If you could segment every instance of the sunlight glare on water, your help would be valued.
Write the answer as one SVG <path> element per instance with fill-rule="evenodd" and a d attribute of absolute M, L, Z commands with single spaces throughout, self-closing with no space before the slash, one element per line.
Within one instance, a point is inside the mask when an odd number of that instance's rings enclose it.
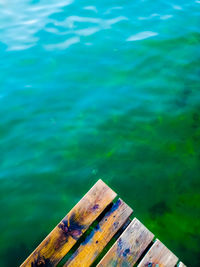
<path fill-rule="evenodd" d="M 100 177 L 118 193 L 120 197 L 134 209 L 136 216 L 188 266 L 199 266 L 200 234 L 200 151 L 200 64 L 200 1 L 172 0 L 99 1 L 47 0 L 0 0 L 0 114 L 1 118 L 0 131 L 1 162 L 0 167 L 0 197 L 1 213 L 0 266 L 18 266 L 67 212 Z"/>

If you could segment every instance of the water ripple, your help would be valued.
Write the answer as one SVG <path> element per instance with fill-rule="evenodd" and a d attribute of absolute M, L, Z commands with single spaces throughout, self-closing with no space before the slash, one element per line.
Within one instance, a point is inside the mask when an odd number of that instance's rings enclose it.
<path fill-rule="evenodd" d="M 53 0 L 49 1 L 44 0 L 36 5 L 31 5 L 27 2 L 23 2 L 19 0 L 8 1 L 10 2 L 4 1 L 0 2 L 0 31 L 4 31 L 0 36 L 0 42 L 5 43 L 7 46 L 9 51 L 16 50 L 22 50 L 27 49 L 37 44 L 38 39 L 33 36 L 44 27 L 46 23 L 48 23 L 49 19 L 48 17 L 52 14 L 59 11 L 63 7 L 70 5 L 74 1 L 70 0 L 65 0 L 57 2 Z M 21 34 L 25 36 L 25 38 L 20 38 Z"/>
<path fill-rule="evenodd" d="M 127 201 L 131 202 L 138 199 L 138 204 L 165 199 L 171 213 L 155 221 L 167 224 L 169 220 L 177 227 L 181 215 L 186 221 L 178 230 L 175 240 L 172 233 L 165 235 L 166 241 L 173 240 L 174 247 L 180 247 L 180 258 L 187 253 L 189 267 L 191 259 L 198 258 L 200 240 L 196 235 L 198 227 L 191 215 L 196 214 L 193 203 L 200 203 L 199 198 L 191 200 L 199 182 L 200 112 L 200 78 L 199 71 L 200 53 L 199 0 L 166 0 L 150 1 L 144 0 L 122 1 L 28 0 L 0 0 L 0 115 L 1 119 L 0 128 L 0 172 L 1 218 L 0 222 L 1 236 L 0 249 L 1 253 L 0 266 L 19 266 L 27 254 L 25 244 L 29 250 L 35 241 L 40 240 L 40 233 L 53 223 L 50 208 L 55 210 L 69 203 L 76 202 L 75 197 L 87 191 L 87 185 L 101 176 L 117 186 L 126 185 Z M 27 214 L 29 214 L 29 226 L 33 227 L 50 218 L 42 227 L 35 227 L 34 234 L 27 225 Z M 173 200 L 185 195 L 190 191 L 192 196 L 179 203 Z M 10 244 L 11 236 L 21 246 L 20 250 Z M 148 220 L 149 213 L 148 208 L 141 211 Z M 189 242 L 184 241 L 188 231 L 190 225 Z M 66 194 L 66 189 L 71 189 L 71 195 Z M 183 207 L 183 213 L 180 213 L 180 203 Z M 186 209 L 190 212 L 187 220 Z M 197 262 L 192 265 L 200 267 Z M 126 172 L 126 180 L 122 180 Z M 33 203 L 32 198 L 38 199 Z M 15 256 L 19 259 L 17 263 Z"/>
<path fill-rule="evenodd" d="M 44 48 L 47 50 L 52 50 L 57 49 L 62 50 L 66 49 L 72 45 L 80 42 L 80 38 L 78 37 L 74 37 L 70 38 L 63 42 L 62 43 L 54 44 L 45 45 Z"/>
<path fill-rule="evenodd" d="M 145 39 L 155 36 L 159 35 L 158 34 L 157 32 L 147 31 L 143 31 L 145 32 L 141 32 L 137 34 L 131 36 L 127 38 L 127 41 L 136 41 Z"/>
<path fill-rule="evenodd" d="M 75 31 L 76 34 L 83 36 L 88 36 L 93 34 L 99 31 L 101 29 L 98 27 L 94 27 L 90 28 L 82 29 Z"/>
<path fill-rule="evenodd" d="M 96 14 L 98 12 L 97 8 L 94 6 L 84 6 L 86 7 L 82 7 L 84 8 L 82 9 L 94 11 Z"/>

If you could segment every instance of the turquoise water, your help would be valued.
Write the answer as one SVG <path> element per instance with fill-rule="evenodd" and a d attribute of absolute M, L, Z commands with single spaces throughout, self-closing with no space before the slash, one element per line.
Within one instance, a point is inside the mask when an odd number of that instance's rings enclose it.
<path fill-rule="evenodd" d="M 199 266 L 200 236 L 200 45 L 200 1 L 172 0 L 99 1 L 47 0 L 36 1 L 0 0 L 0 115 L 1 119 L 0 128 L 0 201 L 1 211 L 0 266 L 18 266 L 67 212 L 100 177 L 109 184 L 134 210 L 137 217 L 179 257 L 189 266 Z"/>

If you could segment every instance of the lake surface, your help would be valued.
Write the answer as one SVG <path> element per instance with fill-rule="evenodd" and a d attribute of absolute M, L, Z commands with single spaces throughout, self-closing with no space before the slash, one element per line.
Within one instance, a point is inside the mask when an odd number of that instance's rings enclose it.
<path fill-rule="evenodd" d="M 36 1 L 0 0 L 0 159 L 0 203 L 1 209 L 0 266 L 11 267 L 18 266 L 69 210 L 100 177 L 119 194 L 134 210 L 136 216 L 166 245 L 189 266 L 199 266 L 200 256 L 200 98 L 200 1 L 172 0 L 99 1 L 47 0 Z"/>

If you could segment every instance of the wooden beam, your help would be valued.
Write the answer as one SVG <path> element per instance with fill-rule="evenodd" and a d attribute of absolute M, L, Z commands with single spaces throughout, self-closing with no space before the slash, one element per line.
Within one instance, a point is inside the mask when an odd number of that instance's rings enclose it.
<path fill-rule="evenodd" d="M 102 251 L 107 244 L 116 233 L 124 224 L 132 213 L 132 209 L 125 203 L 119 199 L 113 206 L 111 209 L 104 217 L 97 226 L 80 246 L 74 254 L 64 266 L 67 267 L 87 267 L 91 265 Z"/>
<path fill-rule="evenodd" d="M 138 220 L 135 217 L 134 219 L 129 225 L 126 229 L 121 235 L 105 256 L 103 258 L 97 266 L 98 267 L 111 267 L 115 266 L 120 267 L 127 266 L 133 266 L 147 247 L 153 239 L 154 235 Z"/>
<path fill-rule="evenodd" d="M 100 179 L 89 191 L 64 218 L 52 231 L 33 252 L 24 262 L 21 267 L 48 266 L 55 266 L 66 254 L 83 234 L 89 227 L 92 223 L 102 212 L 114 199 L 116 197 L 116 193 L 112 190 Z"/>
<path fill-rule="evenodd" d="M 163 244 L 157 239 L 155 242 L 144 257 L 139 264 L 138 267 L 144 267 L 149 266 L 156 267 L 154 266 L 170 267 L 174 267 L 178 261 L 178 258 Z"/>
<path fill-rule="evenodd" d="M 186 267 L 186 265 L 184 265 L 181 261 L 178 265 L 178 267 Z"/>

